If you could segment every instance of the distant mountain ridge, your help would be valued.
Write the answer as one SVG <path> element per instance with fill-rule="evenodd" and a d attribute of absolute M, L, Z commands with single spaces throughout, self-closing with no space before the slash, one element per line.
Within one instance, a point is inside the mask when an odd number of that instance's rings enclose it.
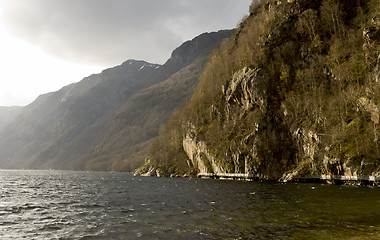
<path fill-rule="evenodd" d="M 51 169 L 71 169 L 116 170 L 131 170 L 142 163 L 142 155 L 146 152 L 147 142 L 158 134 L 159 126 L 183 100 L 189 98 L 210 52 L 225 38 L 231 36 L 231 31 L 226 30 L 212 33 L 205 33 L 183 44 L 173 51 L 171 58 L 163 65 L 154 64 L 143 61 L 129 60 L 118 66 L 104 70 L 99 74 L 94 74 L 77 83 L 71 84 L 55 92 L 42 95 L 29 105 L 18 110 L 17 115 L 5 114 L 3 119 L 3 109 L 0 109 L 1 120 L 0 125 L 0 168 Z M 169 88 L 172 93 L 184 93 L 172 98 L 164 94 Z M 155 112 L 150 113 L 150 109 L 161 106 L 159 115 Z M 135 149 L 135 155 L 128 149 Z M 186 79 L 182 80 L 182 75 L 186 75 Z M 106 144 L 113 141 L 114 145 Z"/>

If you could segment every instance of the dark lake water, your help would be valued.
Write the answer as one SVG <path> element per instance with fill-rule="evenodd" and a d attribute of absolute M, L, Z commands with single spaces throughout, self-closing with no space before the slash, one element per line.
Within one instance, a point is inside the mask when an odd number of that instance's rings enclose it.
<path fill-rule="evenodd" d="M 303 184 L 287 184 L 189 179 L 141 177 L 136 177 L 129 173 L 53 171 L 0 171 L 0 239 L 222 239 L 380 239 L 380 188 Z"/>

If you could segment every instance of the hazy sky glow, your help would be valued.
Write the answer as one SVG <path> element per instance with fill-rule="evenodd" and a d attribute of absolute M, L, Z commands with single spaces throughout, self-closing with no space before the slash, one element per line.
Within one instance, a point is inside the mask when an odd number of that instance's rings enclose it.
<path fill-rule="evenodd" d="M 155 63 L 164 63 L 170 56 L 171 51 L 182 43 L 202 33 L 235 27 L 242 17 L 247 14 L 251 0 L 101 0 L 0 0 L 0 85 L 0 106 L 19 105 L 25 105 L 31 102 L 40 94 L 57 90 L 70 83 L 79 81 L 84 77 L 102 70 L 119 64 L 128 59 L 140 59 Z"/>

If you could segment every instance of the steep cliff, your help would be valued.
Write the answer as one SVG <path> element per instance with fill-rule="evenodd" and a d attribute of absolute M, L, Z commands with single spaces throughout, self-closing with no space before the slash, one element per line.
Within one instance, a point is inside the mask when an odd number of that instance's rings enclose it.
<path fill-rule="evenodd" d="M 267 0 L 253 3 L 250 10 L 250 16 L 242 22 L 232 37 L 214 52 L 203 73 L 199 84 L 189 104 L 177 111 L 161 130 L 159 137 L 152 142 L 146 164 L 140 171 L 167 175 L 174 174 L 219 173 L 249 173 L 262 179 L 289 180 L 295 176 L 323 174 L 346 175 L 380 175 L 379 128 L 380 94 L 379 72 L 380 66 L 380 3 L 374 0 L 350 1 L 326 0 L 312 1 L 308 0 L 280 1 Z"/>

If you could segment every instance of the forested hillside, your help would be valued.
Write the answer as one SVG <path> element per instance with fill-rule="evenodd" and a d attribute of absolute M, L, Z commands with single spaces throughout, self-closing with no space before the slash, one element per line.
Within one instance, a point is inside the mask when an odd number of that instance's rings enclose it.
<path fill-rule="evenodd" d="M 177 175 L 203 173 L 251 173 L 263 179 L 277 179 L 288 180 L 295 176 L 322 174 L 357 175 L 380 174 L 379 122 L 380 100 L 380 2 L 376 0 L 309 0 L 285 1 L 263 0 L 253 2 L 250 8 L 250 15 L 244 19 L 231 38 L 223 43 L 221 47 L 213 53 L 203 72 L 197 88 L 189 103 L 176 111 L 168 122 L 161 128 L 159 137 L 152 141 L 146 163 L 139 171 L 167 175 Z"/>

